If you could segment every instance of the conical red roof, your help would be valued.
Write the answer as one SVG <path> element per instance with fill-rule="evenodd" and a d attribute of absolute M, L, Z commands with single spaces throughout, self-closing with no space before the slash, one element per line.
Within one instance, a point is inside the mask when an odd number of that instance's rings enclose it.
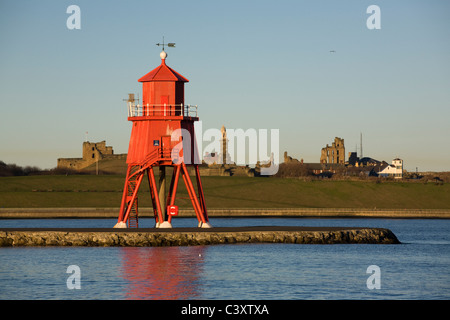
<path fill-rule="evenodd" d="M 162 59 L 161 64 L 161 65 L 151 71 L 142 77 L 137 81 L 141 82 L 162 81 L 172 81 L 189 82 L 189 80 L 184 77 L 180 74 L 165 64 L 165 59 Z"/>

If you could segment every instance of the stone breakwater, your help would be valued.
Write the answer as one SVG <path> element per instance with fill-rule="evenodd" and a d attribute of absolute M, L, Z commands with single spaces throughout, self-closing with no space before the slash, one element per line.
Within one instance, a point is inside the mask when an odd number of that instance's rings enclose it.
<path fill-rule="evenodd" d="M 213 228 L 206 231 L 192 228 L 180 228 L 161 231 L 157 229 L 137 229 L 133 230 L 127 229 L 54 229 L 50 230 L 42 229 L 0 229 L 0 246 L 6 247 L 27 246 L 128 246 L 136 247 L 151 246 L 188 246 L 248 243 L 281 243 L 304 244 L 394 244 L 400 243 L 396 236 L 389 229 L 377 228 L 340 228 L 332 227 L 328 228 L 300 227 L 244 227 L 240 228 Z"/>

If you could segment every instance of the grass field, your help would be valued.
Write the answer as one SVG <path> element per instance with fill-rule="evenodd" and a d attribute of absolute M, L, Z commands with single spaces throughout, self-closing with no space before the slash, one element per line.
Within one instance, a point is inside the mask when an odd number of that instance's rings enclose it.
<path fill-rule="evenodd" d="M 202 177 L 207 207 L 212 208 L 368 208 L 391 209 L 450 209 L 450 184 L 419 183 L 388 181 L 377 183 L 370 181 L 346 181 L 324 180 L 305 181 L 296 179 L 236 177 Z M 125 175 L 61 175 L 47 175 L 43 176 L 0 177 L 0 208 L 38 208 L 67 207 L 120 207 Z M 151 200 L 149 194 L 148 182 L 144 178 L 139 195 L 139 206 L 151 207 Z M 191 206 L 181 179 L 176 204 L 182 207 Z M 167 188 L 170 181 L 170 175 L 167 182 Z"/>

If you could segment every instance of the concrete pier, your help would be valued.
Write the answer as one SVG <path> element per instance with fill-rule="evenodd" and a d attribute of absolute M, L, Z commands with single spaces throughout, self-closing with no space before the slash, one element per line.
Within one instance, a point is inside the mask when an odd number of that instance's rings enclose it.
<path fill-rule="evenodd" d="M 396 236 L 389 229 L 377 228 L 321 227 L 286 227 L 269 226 L 267 227 L 252 227 L 212 228 L 208 229 L 190 228 L 158 229 L 153 228 L 125 229 L 86 229 L 82 228 L 72 229 L 60 228 L 46 229 L 24 228 L 20 229 L 14 228 L 0 228 L 0 246 L 4 247 L 31 246 L 130 246 L 134 247 L 151 246 L 183 246 L 249 243 L 281 243 L 304 244 L 396 244 L 400 243 Z"/>

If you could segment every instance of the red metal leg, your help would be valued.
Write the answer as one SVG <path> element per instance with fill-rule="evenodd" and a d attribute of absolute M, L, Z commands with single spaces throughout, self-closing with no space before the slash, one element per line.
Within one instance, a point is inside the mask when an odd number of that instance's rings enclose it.
<path fill-rule="evenodd" d="M 201 220 L 199 213 L 199 209 L 196 206 L 194 202 L 191 190 L 188 185 L 188 182 L 185 173 L 183 169 L 182 176 L 182 177 L 184 181 L 186 188 L 188 192 L 189 197 L 191 200 L 193 207 L 194 210 L 196 214 L 198 221 L 202 221 Z"/>
<path fill-rule="evenodd" d="M 199 195 L 201 207 L 203 212 L 204 218 L 206 221 L 207 222 L 209 221 L 208 218 L 206 206 L 205 201 L 202 184 L 199 170 L 198 165 L 195 165 L 195 169 L 197 182 L 197 187 Z"/>
<path fill-rule="evenodd" d="M 150 181 L 152 191 L 154 196 L 157 210 L 158 215 L 158 219 L 160 223 L 164 222 L 164 220 L 162 216 L 162 212 L 160 203 L 159 199 L 158 190 L 157 190 L 155 178 L 154 173 L 152 168 L 150 168 L 149 173 L 150 171 L 150 175 L 151 183 Z"/>
<path fill-rule="evenodd" d="M 173 167 L 173 173 L 170 187 L 166 204 L 169 206 L 171 206 L 175 203 L 176 193 L 178 185 L 179 177 L 181 169 L 182 168 L 178 165 Z M 173 217 L 169 215 L 168 219 L 169 223 L 171 222 L 172 218 Z"/>
<path fill-rule="evenodd" d="M 166 205 L 170 205 L 169 204 L 171 200 L 173 187 L 174 185 L 175 175 L 176 167 L 174 167 L 173 170 L 171 181 L 169 188 L 168 195 L 167 193 Z"/>
<path fill-rule="evenodd" d="M 128 192 L 128 182 L 132 166 L 130 165 L 129 164 L 127 171 L 124 188 L 121 205 L 119 213 L 118 222 L 122 222 L 124 217 L 125 206 L 127 201 L 126 200 L 128 196 L 127 194 Z"/>
<path fill-rule="evenodd" d="M 176 193 L 178 185 L 179 177 L 181 171 L 181 167 L 179 166 L 175 166 L 174 169 L 174 174 L 175 178 L 174 182 L 173 189 L 171 197 L 169 204 L 169 205 L 173 205 L 175 201 Z"/>
<path fill-rule="evenodd" d="M 153 191 L 152 182 L 150 175 L 150 170 L 154 171 L 153 170 L 153 168 L 151 167 L 147 169 L 147 174 L 149 186 L 149 190 L 152 201 L 153 210 L 155 221 L 155 223 L 161 222 L 159 220 L 158 213 Z"/>
<path fill-rule="evenodd" d="M 127 208 L 123 221 L 124 222 L 126 223 L 127 221 L 132 208 L 133 204 L 137 197 L 139 189 L 139 187 L 142 181 L 143 177 L 143 172 L 141 172 L 137 178 L 137 182 L 130 201 Z"/>
<path fill-rule="evenodd" d="M 195 211 L 199 222 L 205 223 L 206 221 L 205 219 L 199 203 L 191 180 L 187 169 L 183 161 L 182 165 L 183 173 L 183 177 L 191 199 Z"/>

